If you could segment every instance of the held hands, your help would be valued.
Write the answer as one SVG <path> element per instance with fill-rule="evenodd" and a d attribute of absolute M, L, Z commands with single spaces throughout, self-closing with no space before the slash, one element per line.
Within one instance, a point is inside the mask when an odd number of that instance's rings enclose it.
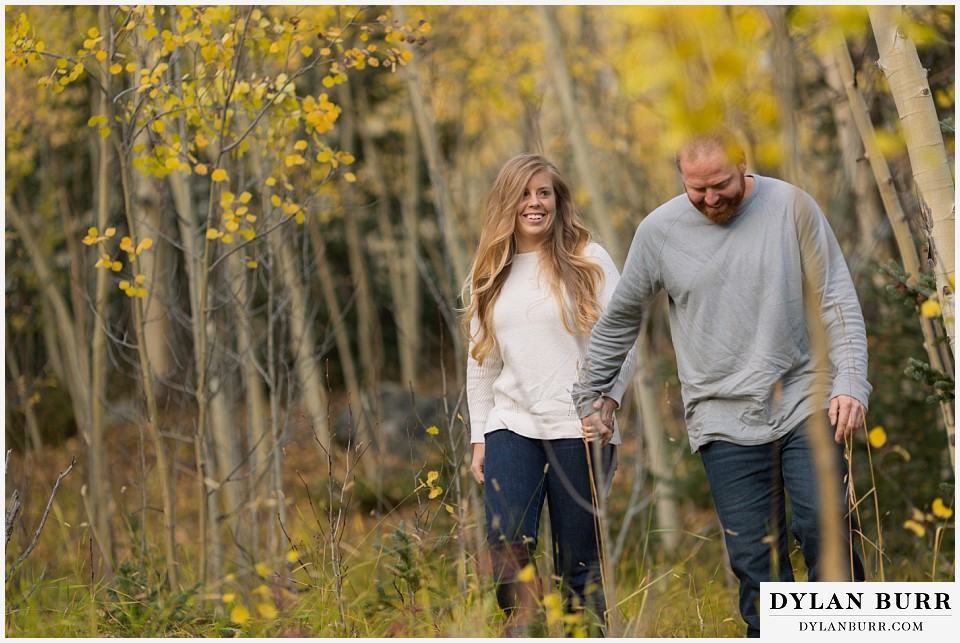
<path fill-rule="evenodd" d="M 835 441 L 839 444 L 844 444 L 846 440 L 855 436 L 865 419 L 865 410 L 862 404 L 854 398 L 846 395 L 839 395 L 831 399 L 828 412 L 831 425 L 836 428 Z"/>
<path fill-rule="evenodd" d="M 602 447 L 610 442 L 614 433 L 614 412 L 619 406 L 617 402 L 611 398 L 602 396 L 593 403 L 594 412 L 582 419 L 582 427 L 583 437 L 587 442 L 599 441 Z"/>

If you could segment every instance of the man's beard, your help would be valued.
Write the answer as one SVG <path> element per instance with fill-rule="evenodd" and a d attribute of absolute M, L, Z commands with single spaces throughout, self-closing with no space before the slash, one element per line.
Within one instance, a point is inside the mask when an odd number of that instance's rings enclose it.
<path fill-rule="evenodd" d="M 707 207 L 706 202 L 694 203 L 695 208 L 715 224 L 724 224 L 735 216 L 743 202 L 746 188 L 745 176 L 741 173 L 740 178 L 740 188 L 738 192 L 730 198 L 724 198 L 721 202 L 722 207 L 719 209 Z"/>

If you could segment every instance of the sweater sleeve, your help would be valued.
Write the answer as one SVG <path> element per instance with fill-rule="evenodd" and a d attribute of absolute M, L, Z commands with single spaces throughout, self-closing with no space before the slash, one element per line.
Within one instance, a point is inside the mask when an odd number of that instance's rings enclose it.
<path fill-rule="evenodd" d="M 472 353 L 473 344 L 472 341 L 468 351 L 466 375 L 467 399 L 471 430 L 471 443 L 483 443 L 487 420 L 494 406 L 493 384 L 502 370 L 503 364 L 496 343 L 484 360 L 482 364 L 473 358 Z M 471 322 L 471 335 L 475 336 L 480 323 L 474 318 Z"/>
<path fill-rule="evenodd" d="M 841 394 L 853 397 L 866 407 L 872 387 L 867 380 L 867 343 L 864 320 L 854 285 L 837 240 L 820 208 L 809 194 L 798 190 L 794 212 L 805 286 L 809 291 L 806 298 L 815 306 L 825 330 L 829 359 L 834 371 L 831 399 Z"/>
<path fill-rule="evenodd" d="M 605 309 L 610 302 L 620 279 L 620 274 L 613 260 L 604 248 L 598 245 L 595 252 L 596 257 L 604 273 L 604 287 L 599 296 L 601 307 Z M 635 344 L 627 354 L 617 377 L 611 388 L 603 394 L 617 402 L 618 406 L 622 406 L 622 400 L 636 370 L 637 358 L 637 348 Z"/>
<path fill-rule="evenodd" d="M 573 386 L 572 395 L 578 414 L 582 418 L 594 412 L 593 403 L 602 395 L 606 394 L 612 398 L 629 354 L 634 347 L 641 325 L 643 312 L 652 296 L 657 292 L 659 280 L 655 272 L 656 258 L 648 243 L 650 214 L 638 227 L 625 263 L 623 275 L 619 280 L 601 317 L 593 328 L 579 372 L 578 379 Z"/>

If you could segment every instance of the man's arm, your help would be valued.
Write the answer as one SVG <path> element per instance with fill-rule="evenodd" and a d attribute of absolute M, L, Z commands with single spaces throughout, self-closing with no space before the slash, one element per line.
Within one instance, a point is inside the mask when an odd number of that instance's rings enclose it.
<path fill-rule="evenodd" d="M 579 416 L 584 419 L 595 412 L 594 403 L 603 395 L 614 389 L 627 355 L 633 347 L 638 336 L 645 305 L 655 292 L 656 277 L 651 269 L 656 259 L 646 250 L 644 225 L 640 224 L 625 263 L 624 271 L 600 319 L 594 327 L 589 339 L 585 355 L 580 368 L 577 381 L 573 384 L 572 395 Z"/>
<path fill-rule="evenodd" d="M 795 217 L 806 289 L 810 290 L 806 300 L 816 307 L 826 335 L 829 359 L 835 371 L 830 396 L 829 416 L 832 424 L 836 427 L 835 440 L 840 443 L 855 434 L 863 423 L 871 387 L 867 380 L 867 344 L 864 320 L 855 288 L 838 243 L 825 217 L 811 197 L 804 193 L 798 200 Z"/>

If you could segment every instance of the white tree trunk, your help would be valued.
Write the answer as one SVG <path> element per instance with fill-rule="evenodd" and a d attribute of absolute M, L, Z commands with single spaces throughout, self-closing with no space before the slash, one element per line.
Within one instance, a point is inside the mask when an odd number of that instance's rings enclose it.
<path fill-rule="evenodd" d="M 898 29 L 903 14 L 900 6 L 878 6 L 868 9 L 880 56 L 878 63 L 887 78 L 901 120 L 915 182 L 929 211 L 928 220 L 930 239 L 932 245 L 938 294 L 951 349 L 955 350 L 954 321 L 954 292 L 949 280 L 955 273 L 955 190 L 943 137 L 927 78 L 927 70 L 922 67 L 914 43 Z"/>

